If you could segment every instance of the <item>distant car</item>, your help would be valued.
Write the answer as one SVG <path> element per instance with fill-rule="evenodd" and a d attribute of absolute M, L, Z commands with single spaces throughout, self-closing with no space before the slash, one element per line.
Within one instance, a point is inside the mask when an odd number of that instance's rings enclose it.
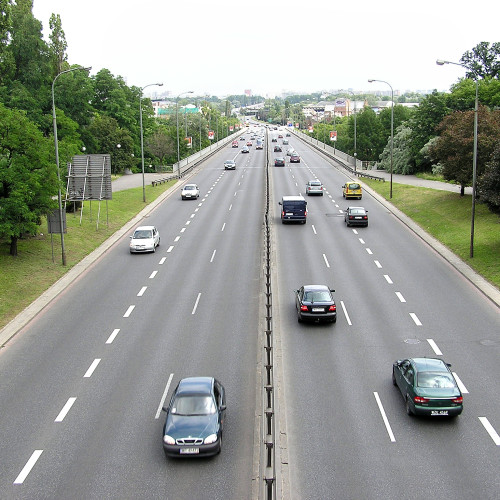
<path fill-rule="evenodd" d="M 288 139 L 283 139 L 282 143 L 284 144 L 282 145 L 288 145 L 289 143 Z"/>
<path fill-rule="evenodd" d="M 177 386 L 172 396 L 168 407 L 162 407 L 167 414 L 163 430 L 163 447 L 166 457 L 193 456 L 210 456 L 220 453 L 222 446 L 222 438 L 226 406 L 225 389 L 219 381 L 211 377 L 189 377 L 181 380 Z"/>
<path fill-rule="evenodd" d="M 345 211 L 345 222 L 347 226 L 368 226 L 368 214 L 367 216 L 368 211 L 363 207 L 348 207 Z"/>
<path fill-rule="evenodd" d="M 271 142 L 277 142 L 277 138 L 275 137 L 274 136 L 271 140 Z"/>
<path fill-rule="evenodd" d="M 226 160 L 224 163 L 224 169 L 227 170 L 235 170 L 236 168 L 236 164 L 234 160 Z"/>
<path fill-rule="evenodd" d="M 362 189 L 360 184 L 356 182 L 347 182 L 342 186 L 343 190 L 343 197 L 346 199 L 352 198 L 361 199 L 362 197 Z"/>
<path fill-rule="evenodd" d="M 286 155 L 289 156 L 291 156 L 294 152 L 295 154 L 295 150 L 292 148 L 288 148 L 290 149 L 287 149 Z"/>
<path fill-rule="evenodd" d="M 252 141 L 247 141 L 246 145 L 250 147 L 251 145 L 252 147 Z"/>
<path fill-rule="evenodd" d="M 286 134 L 286 137 L 290 137 L 291 135 L 288 131 Z"/>
<path fill-rule="evenodd" d="M 130 253 L 136 253 L 155 252 L 160 243 L 160 236 L 158 231 L 155 226 L 141 226 L 136 228 L 132 236 L 130 236 L 130 240 L 129 247 Z"/>
<path fill-rule="evenodd" d="M 275 167 L 282 166 L 284 167 L 285 165 L 285 159 L 282 157 L 276 157 L 274 163 Z"/>
<path fill-rule="evenodd" d="M 239 144 L 237 140 L 233 140 L 235 141 L 232 141 L 232 148 L 238 148 L 239 146 Z"/>
<path fill-rule="evenodd" d="M 398 387 L 405 401 L 407 414 L 412 415 L 447 416 L 453 417 L 460 415 L 463 410 L 463 397 L 448 364 L 441 359 L 433 358 L 413 358 L 394 361 L 392 371 L 392 380 L 394 385 Z"/>
<path fill-rule="evenodd" d="M 197 185 L 195 184 L 187 184 L 182 188 L 181 193 L 181 198 L 182 200 L 191 199 L 197 199 L 199 196 L 199 189 Z"/>
<path fill-rule="evenodd" d="M 249 148 L 247 146 L 243 146 L 241 150 L 241 153 L 249 153 Z"/>
<path fill-rule="evenodd" d="M 335 290 L 331 289 L 325 285 L 305 285 L 296 291 L 296 303 L 298 323 L 305 320 L 322 321 L 336 323 L 336 305 L 332 295 Z"/>
<path fill-rule="evenodd" d="M 310 180 L 306 185 L 306 193 L 308 196 L 311 195 L 318 195 L 323 196 L 323 184 L 318 180 Z"/>
<path fill-rule="evenodd" d="M 290 155 L 290 163 L 300 163 L 300 156 L 296 153 L 295 152 Z"/>
<path fill-rule="evenodd" d="M 242 136 L 240 136 L 239 140 L 242 141 L 244 141 L 246 139 Z"/>
<path fill-rule="evenodd" d="M 282 150 L 281 146 L 277 145 L 275 145 L 274 148 L 274 152 L 282 152 Z"/>
<path fill-rule="evenodd" d="M 279 133 L 278 138 L 283 138 L 283 136 L 284 135 L 280 134 Z"/>

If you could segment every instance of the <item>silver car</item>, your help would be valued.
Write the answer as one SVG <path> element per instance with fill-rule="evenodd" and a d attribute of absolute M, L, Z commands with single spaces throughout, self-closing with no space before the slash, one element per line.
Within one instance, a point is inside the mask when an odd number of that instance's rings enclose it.
<path fill-rule="evenodd" d="M 197 199 L 199 196 L 199 189 L 197 185 L 195 184 L 187 184 L 182 188 L 181 192 L 181 196 L 182 200 L 191 199 Z"/>
<path fill-rule="evenodd" d="M 320 180 L 310 180 L 306 185 L 306 194 L 309 195 L 318 195 L 323 196 L 323 186 Z"/>
<path fill-rule="evenodd" d="M 134 232 L 132 236 L 130 236 L 130 243 L 129 245 L 130 253 L 136 253 L 155 252 L 157 247 L 160 243 L 160 236 L 158 231 L 155 226 L 139 226 Z"/>
<path fill-rule="evenodd" d="M 224 169 L 227 170 L 235 170 L 236 168 L 236 164 L 234 160 L 226 160 L 224 163 Z"/>

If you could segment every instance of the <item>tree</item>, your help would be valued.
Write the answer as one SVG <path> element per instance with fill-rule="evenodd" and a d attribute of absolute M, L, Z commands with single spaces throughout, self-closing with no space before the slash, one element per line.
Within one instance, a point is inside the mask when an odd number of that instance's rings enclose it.
<path fill-rule="evenodd" d="M 500 213 L 500 141 L 498 141 L 490 160 L 486 165 L 483 175 L 478 179 L 478 192 L 482 201 L 487 204 L 490 210 L 497 213 Z"/>
<path fill-rule="evenodd" d="M 149 151 L 154 157 L 158 158 L 161 165 L 165 165 L 165 159 L 176 154 L 176 137 L 169 133 L 165 126 L 156 130 L 146 141 L 146 146 Z"/>
<path fill-rule="evenodd" d="M 394 135 L 393 146 L 393 173 L 408 175 L 413 173 L 410 158 L 410 150 L 409 145 L 411 140 L 412 134 L 411 128 L 403 124 L 399 126 Z M 390 170 L 390 156 L 391 150 L 390 139 L 389 141 L 380 157 L 381 159 L 381 166 L 388 171 Z"/>
<path fill-rule="evenodd" d="M 49 50 L 53 60 L 54 72 L 54 77 L 64 69 L 63 64 L 67 62 L 67 56 L 66 54 L 67 44 L 61 22 L 60 15 L 52 14 L 49 21 L 49 26 L 51 30 L 50 39 Z"/>
<path fill-rule="evenodd" d="M 445 117 L 438 127 L 439 138 L 428 150 L 433 159 L 439 161 L 443 166 L 443 175 L 445 179 L 458 182 L 461 187 L 461 195 L 464 196 L 464 187 L 472 183 L 472 175 L 474 115 L 474 111 L 457 111 Z M 500 110 L 489 111 L 486 107 L 480 105 L 478 117 L 477 154 L 476 174 L 478 179 L 483 172 L 486 164 L 490 159 L 496 145 L 500 138 Z"/>
<path fill-rule="evenodd" d="M 15 66 L 13 55 L 10 49 L 9 44 L 10 33 L 12 28 L 11 4 L 11 0 L 0 0 L 0 86 L 4 85 L 11 80 L 14 74 Z"/>
<path fill-rule="evenodd" d="M 35 234 L 40 223 L 41 217 L 56 207 L 54 197 L 57 193 L 58 183 L 55 161 L 51 161 L 51 153 L 54 144 L 48 138 L 44 138 L 42 134 L 23 112 L 9 109 L 0 103 L 0 236 L 10 238 L 10 255 L 17 256 L 17 240 L 27 233 Z"/>
<path fill-rule="evenodd" d="M 370 107 L 365 107 L 361 112 L 357 114 L 356 132 L 357 146 L 357 157 L 362 160 L 374 160 L 378 159 L 383 150 L 384 145 L 387 139 L 380 121 L 374 111 Z M 354 154 L 354 118 L 351 116 L 348 121 L 349 131 L 349 145 L 347 150 L 350 154 Z"/>
<path fill-rule="evenodd" d="M 466 77 L 471 79 L 492 77 L 497 79 L 500 78 L 500 42 L 496 42 L 491 44 L 488 42 L 481 42 L 470 51 L 465 52 L 459 61 L 468 69 Z"/>

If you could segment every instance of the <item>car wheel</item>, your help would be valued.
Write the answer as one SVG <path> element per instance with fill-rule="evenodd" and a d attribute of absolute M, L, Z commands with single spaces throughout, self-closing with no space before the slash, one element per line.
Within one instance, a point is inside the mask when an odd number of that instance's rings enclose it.
<path fill-rule="evenodd" d="M 406 398 L 406 411 L 409 416 L 413 416 L 413 409 L 412 411 L 410 400 L 408 396 Z"/>
<path fill-rule="evenodd" d="M 394 370 L 393 368 L 392 375 L 392 382 L 394 386 L 397 386 L 396 378 L 395 377 Z"/>
<path fill-rule="evenodd" d="M 222 449 L 222 436 L 221 434 L 219 441 L 219 448 L 217 454 L 221 454 L 220 453 Z"/>
<path fill-rule="evenodd" d="M 154 245 L 153 248 L 152 252 L 153 251 L 154 254 L 156 251 L 156 245 Z"/>
<path fill-rule="evenodd" d="M 297 318 L 298 323 L 302 323 L 303 321 L 300 314 L 299 315 L 298 313 Z"/>

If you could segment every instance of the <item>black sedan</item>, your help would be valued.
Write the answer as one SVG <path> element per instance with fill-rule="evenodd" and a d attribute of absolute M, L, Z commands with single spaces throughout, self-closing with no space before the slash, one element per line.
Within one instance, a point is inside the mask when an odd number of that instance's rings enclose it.
<path fill-rule="evenodd" d="M 364 227 L 368 226 L 368 216 L 367 213 L 369 212 L 362 207 L 348 207 L 345 212 L 345 222 L 347 226 L 364 226 Z"/>
<path fill-rule="evenodd" d="M 222 434 L 226 405 L 224 388 L 220 382 L 211 377 L 189 377 L 181 380 L 173 393 L 168 407 L 163 408 L 167 415 L 163 431 L 163 446 L 166 457 L 191 456 L 208 456 L 220 453 L 222 445 Z"/>
<path fill-rule="evenodd" d="M 325 285 L 305 285 L 295 291 L 296 295 L 296 303 L 298 323 L 305 320 L 322 321 L 336 323 L 336 305 L 332 295 L 335 290 L 330 289 Z"/>
<path fill-rule="evenodd" d="M 282 166 L 284 167 L 285 165 L 285 159 L 282 157 L 278 157 L 276 158 L 274 163 L 275 167 Z"/>
<path fill-rule="evenodd" d="M 275 145 L 274 148 L 274 152 L 282 152 L 282 149 L 280 145 Z"/>
<path fill-rule="evenodd" d="M 450 369 L 450 365 L 438 358 L 409 358 L 411 359 L 398 360 L 393 364 L 392 377 L 393 384 L 398 387 L 405 401 L 407 414 L 409 415 L 447 416 L 451 417 L 461 415 L 463 408 L 463 396 Z"/>

